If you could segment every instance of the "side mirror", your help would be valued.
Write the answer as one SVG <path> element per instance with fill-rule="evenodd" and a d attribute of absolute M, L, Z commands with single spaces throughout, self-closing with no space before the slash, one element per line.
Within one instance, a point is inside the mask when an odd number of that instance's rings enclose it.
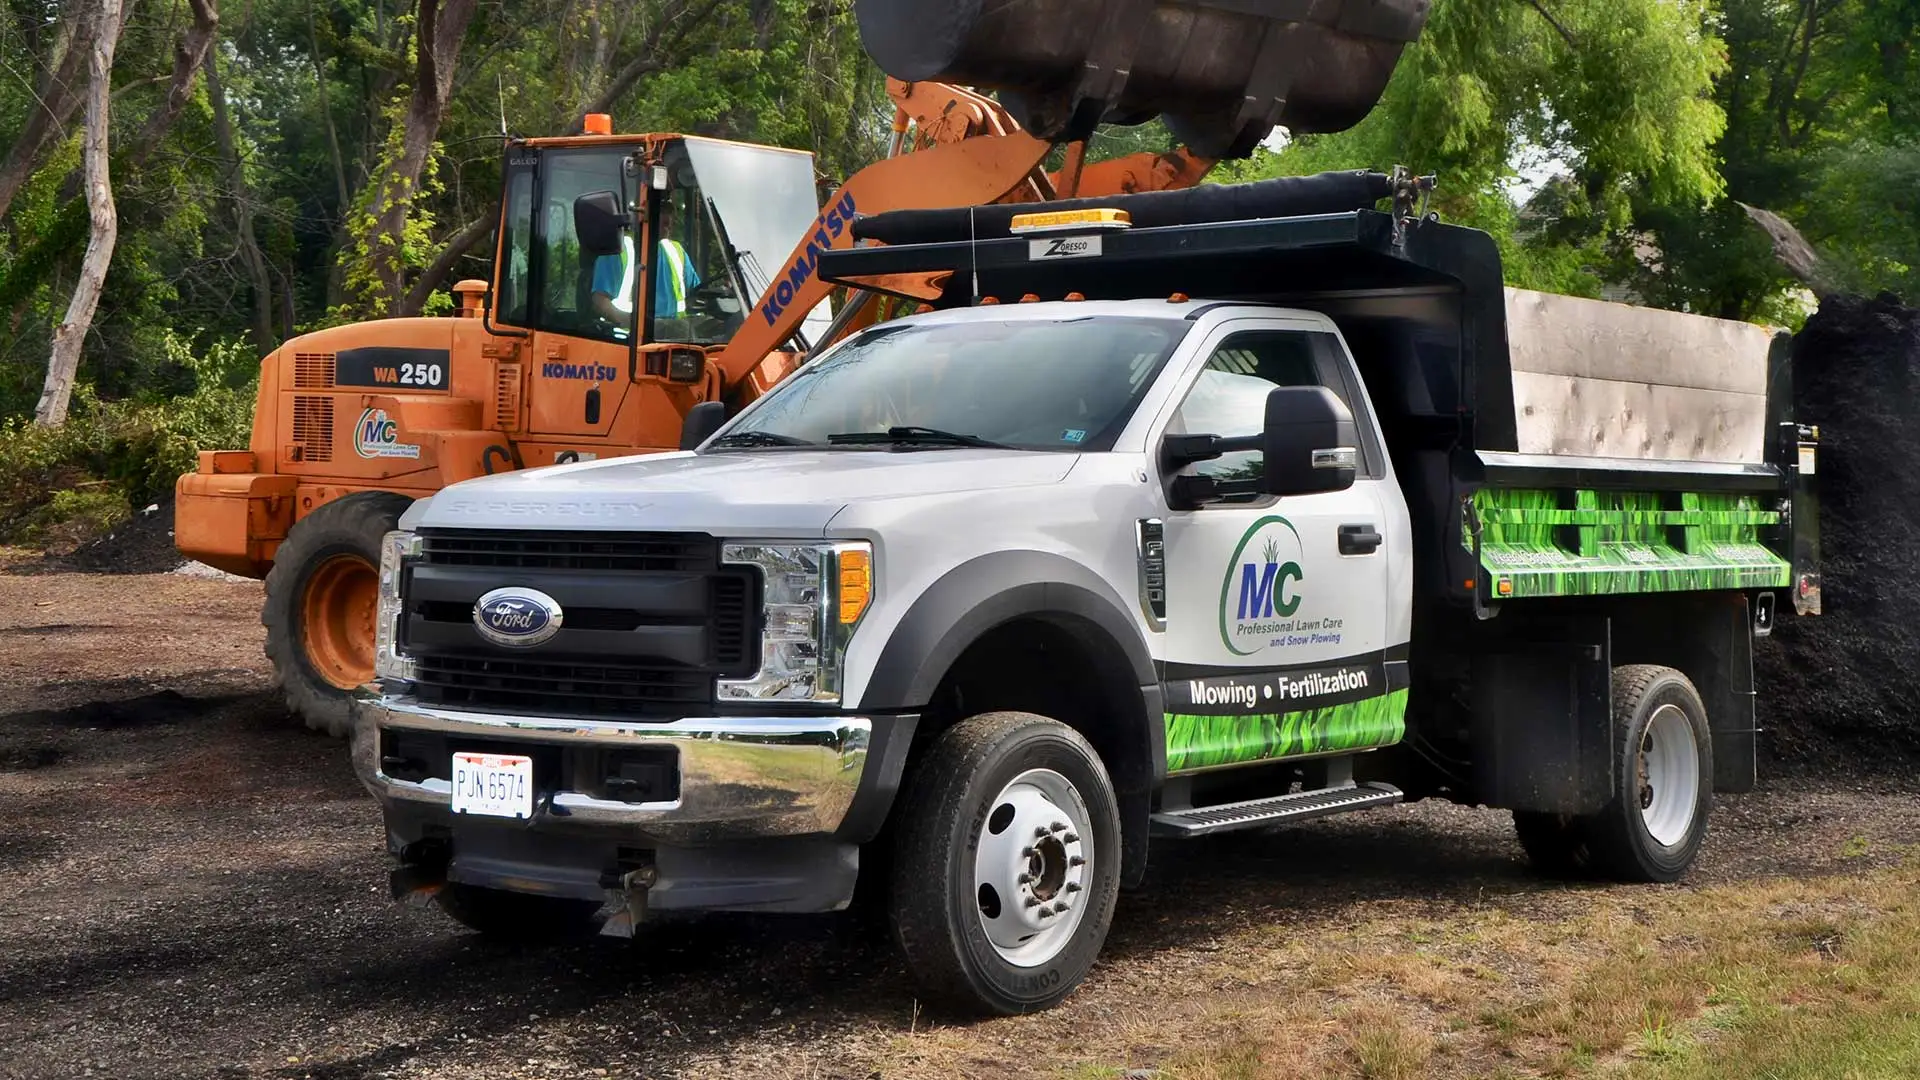
<path fill-rule="evenodd" d="M 1278 387 L 1269 393 L 1261 442 L 1264 460 L 1261 489 L 1264 493 L 1282 496 L 1341 491 L 1355 482 L 1359 457 L 1358 429 L 1351 412 L 1335 393 L 1324 387 Z"/>
<path fill-rule="evenodd" d="M 684 419 L 679 448 L 684 451 L 696 449 L 724 425 L 727 419 L 725 403 L 718 401 L 709 401 L 694 405 Z"/>
<path fill-rule="evenodd" d="M 582 194 L 575 199 L 573 205 L 574 229 L 582 247 L 587 253 L 596 256 L 612 255 L 620 251 L 622 230 L 626 223 L 617 194 L 611 191 L 597 191 Z"/>

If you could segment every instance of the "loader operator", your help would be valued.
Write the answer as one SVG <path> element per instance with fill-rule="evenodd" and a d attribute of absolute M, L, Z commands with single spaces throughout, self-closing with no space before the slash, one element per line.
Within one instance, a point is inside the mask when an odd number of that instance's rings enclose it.
<path fill-rule="evenodd" d="M 653 306 L 655 318 L 685 318 L 688 312 L 687 297 L 702 281 L 684 245 L 670 237 L 671 216 L 667 204 L 663 203 L 654 224 L 659 237 L 654 272 Z M 592 302 L 595 313 L 609 322 L 624 327 L 631 313 L 634 282 L 633 240 L 630 233 L 623 235 L 620 252 L 601 256 L 596 260 L 592 284 Z"/>

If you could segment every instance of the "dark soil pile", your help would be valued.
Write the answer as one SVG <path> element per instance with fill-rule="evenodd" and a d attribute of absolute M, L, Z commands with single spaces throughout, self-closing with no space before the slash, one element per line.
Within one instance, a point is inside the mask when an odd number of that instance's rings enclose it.
<path fill-rule="evenodd" d="M 174 508 L 172 500 L 168 499 L 149 510 L 136 510 L 130 520 L 105 535 L 80 546 L 70 554 L 58 560 L 60 568 L 100 573 L 127 574 L 163 573 L 173 570 L 186 562 L 174 545 Z"/>
<path fill-rule="evenodd" d="M 1920 405 L 1913 392 L 1920 383 L 1920 312 L 1885 294 L 1877 298 L 1828 298 L 1795 342 L 1795 417 L 1800 422 L 1820 426 L 1821 446 L 1817 474 L 1821 504 L 1823 615 L 1801 620 L 1783 612 L 1773 640 L 1758 642 L 1755 656 L 1759 721 L 1766 744 L 1782 762 L 1817 767 L 1920 754 L 1920 521 Z"/>

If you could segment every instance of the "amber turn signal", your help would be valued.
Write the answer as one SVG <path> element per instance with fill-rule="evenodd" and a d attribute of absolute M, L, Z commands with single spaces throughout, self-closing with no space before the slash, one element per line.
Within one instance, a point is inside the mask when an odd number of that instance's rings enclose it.
<path fill-rule="evenodd" d="M 858 621 L 868 605 L 872 593 L 871 570 L 871 557 L 868 552 L 857 550 L 842 550 L 838 558 L 838 619 L 842 625 L 851 625 Z"/>

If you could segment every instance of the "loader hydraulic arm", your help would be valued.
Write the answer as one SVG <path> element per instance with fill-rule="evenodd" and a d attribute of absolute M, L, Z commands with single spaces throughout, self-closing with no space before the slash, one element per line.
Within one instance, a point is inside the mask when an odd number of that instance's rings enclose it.
<path fill-rule="evenodd" d="M 816 265 L 821 251 L 851 246 L 853 216 L 906 208 L 948 208 L 998 202 L 1031 177 L 1050 150 L 1050 144 L 1019 131 L 1001 135 L 980 136 L 887 158 L 860 170 L 833 193 L 811 230 L 774 274 L 768 289 L 716 359 L 729 390 L 750 379 L 745 396 L 756 398 L 787 372 L 791 361 L 777 351 L 791 339 L 809 312 L 827 297 L 832 288 L 817 276 Z"/>

